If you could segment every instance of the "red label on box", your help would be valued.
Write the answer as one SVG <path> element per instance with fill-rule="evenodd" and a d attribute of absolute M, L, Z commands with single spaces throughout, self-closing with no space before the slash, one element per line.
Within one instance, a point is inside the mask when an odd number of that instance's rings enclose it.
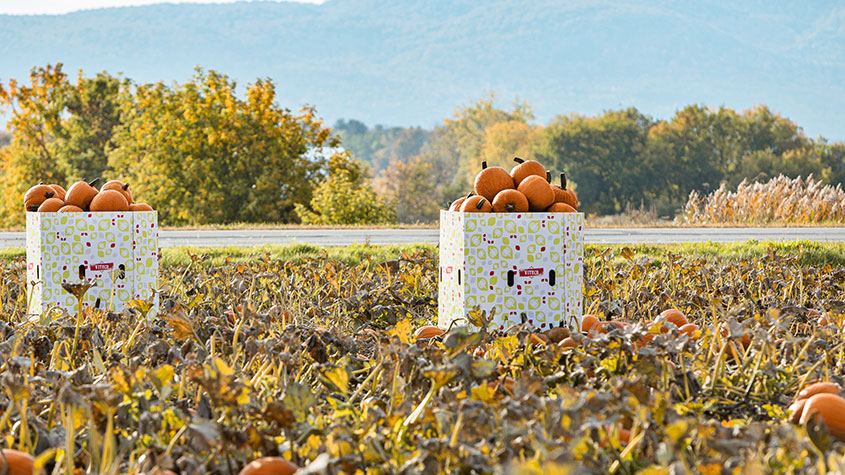
<path fill-rule="evenodd" d="M 543 269 L 541 268 L 531 268 L 527 269 L 523 269 L 519 271 L 520 278 L 521 277 L 529 277 L 538 276 L 543 274 Z"/>
<path fill-rule="evenodd" d="M 113 263 L 100 263 L 98 264 L 92 264 L 89 268 L 93 271 L 97 271 L 110 270 L 114 268 L 114 267 Z"/>
<path fill-rule="evenodd" d="M 448 274 L 452 273 L 453 268 L 451 267 L 453 266 L 449 266 L 445 268 L 445 272 Z"/>

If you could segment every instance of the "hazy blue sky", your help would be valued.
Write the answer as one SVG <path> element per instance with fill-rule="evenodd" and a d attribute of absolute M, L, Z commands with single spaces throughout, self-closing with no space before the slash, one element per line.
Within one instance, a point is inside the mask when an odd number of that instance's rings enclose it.
<path fill-rule="evenodd" d="M 197 0 L 171 0 L 167 1 L 157 0 L 2 0 L 0 4 L 0 14 L 61 14 L 79 10 L 112 7 L 146 5 L 160 3 L 230 3 L 243 0 L 223 0 L 219 1 Z M 287 0 L 321 4 L 324 0 Z"/>

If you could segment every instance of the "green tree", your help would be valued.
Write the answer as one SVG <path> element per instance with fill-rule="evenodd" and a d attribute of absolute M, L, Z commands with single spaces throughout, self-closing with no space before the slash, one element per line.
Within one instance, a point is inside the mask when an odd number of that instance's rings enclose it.
<path fill-rule="evenodd" d="M 295 204 L 296 212 L 303 223 L 325 225 L 354 224 L 390 224 L 396 222 L 396 214 L 392 207 L 379 196 L 368 183 L 359 163 L 348 159 L 346 155 L 338 154 L 330 158 L 329 173 L 325 180 L 317 186 L 310 201 L 310 209 L 299 203 Z"/>
<path fill-rule="evenodd" d="M 325 176 L 326 157 L 339 142 L 316 116 L 314 109 L 306 107 L 295 114 L 277 104 L 274 84 L 268 80 L 259 80 L 247 86 L 243 100 L 236 93 L 236 83 L 223 74 L 199 69 L 190 81 L 171 87 L 161 83 L 139 85 L 124 89 L 121 95 L 121 124 L 115 131 L 108 164 L 121 176 L 131 183 L 136 193 L 158 209 L 162 222 L 170 224 L 250 222 L 285 222 L 295 220 L 294 204 L 310 202 L 312 190 Z"/>
<path fill-rule="evenodd" d="M 632 108 L 624 110 L 607 112 L 601 116 L 593 118 L 576 115 L 558 117 L 545 129 L 542 142 L 538 151 L 538 159 L 548 168 L 566 172 L 568 177 L 576 183 L 581 210 L 592 213 L 607 214 L 618 213 L 629 203 L 638 203 L 648 199 L 648 193 L 652 191 L 649 184 L 650 172 L 643 165 L 642 156 L 646 147 L 648 131 L 654 121 Z"/>

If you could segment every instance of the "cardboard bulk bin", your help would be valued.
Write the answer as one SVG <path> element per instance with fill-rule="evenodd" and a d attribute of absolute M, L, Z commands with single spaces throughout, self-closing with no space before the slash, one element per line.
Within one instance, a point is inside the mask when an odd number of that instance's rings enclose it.
<path fill-rule="evenodd" d="M 440 257 L 439 284 L 438 325 L 445 328 L 455 319 L 462 318 L 477 305 L 492 318 L 491 329 L 505 329 L 516 324 L 527 322 L 542 330 L 563 325 L 580 329 L 583 309 L 583 213 L 463 213 L 442 210 L 440 216 L 439 253 Z"/>
<path fill-rule="evenodd" d="M 81 283 L 83 279 L 95 281 L 96 286 L 89 289 L 83 300 L 83 307 L 94 306 L 99 299 L 99 308 L 117 311 L 124 309 L 131 300 L 145 300 L 154 294 L 158 279 L 158 239 L 157 212 L 147 212 L 125 212 L 27 213 L 27 274 L 29 306 L 28 313 L 38 315 L 53 305 L 62 308 L 72 314 L 76 312 L 77 299 L 62 288 L 63 283 Z M 158 312 L 158 299 L 155 294 L 150 315 Z"/>

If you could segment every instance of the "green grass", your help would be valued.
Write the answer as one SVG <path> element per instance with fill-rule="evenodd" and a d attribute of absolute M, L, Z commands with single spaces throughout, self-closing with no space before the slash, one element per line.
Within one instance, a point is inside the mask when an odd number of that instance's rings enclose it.
<path fill-rule="evenodd" d="M 428 251 L 436 254 L 437 246 L 427 244 L 378 246 L 362 244 L 334 247 L 323 247 L 305 244 L 293 244 L 273 246 L 197 248 L 193 247 L 162 248 L 161 263 L 163 267 L 186 264 L 191 261 L 191 255 L 208 257 L 202 261 L 205 266 L 217 266 L 230 262 L 248 262 L 260 260 L 266 257 L 273 260 L 294 261 L 319 258 L 337 260 L 354 266 L 368 260 L 379 262 L 398 258 L 402 252 Z M 634 258 L 647 257 L 658 259 L 666 257 L 667 253 L 677 254 L 687 258 L 720 259 L 726 261 L 735 261 L 759 258 L 767 255 L 770 247 L 782 255 L 797 255 L 802 265 L 822 266 L 829 264 L 834 266 L 845 265 L 845 243 L 808 241 L 761 241 L 751 240 L 746 242 L 728 243 L 701 242 L 677 244 L 587 245 L 587 257 L 609 247 L 616 261 L 622 260 L 622 249 L 628 246 L 634 253 Z M 0 249 L 0 259 L 11 259 L 25 255 L 25 249 Z"/>

